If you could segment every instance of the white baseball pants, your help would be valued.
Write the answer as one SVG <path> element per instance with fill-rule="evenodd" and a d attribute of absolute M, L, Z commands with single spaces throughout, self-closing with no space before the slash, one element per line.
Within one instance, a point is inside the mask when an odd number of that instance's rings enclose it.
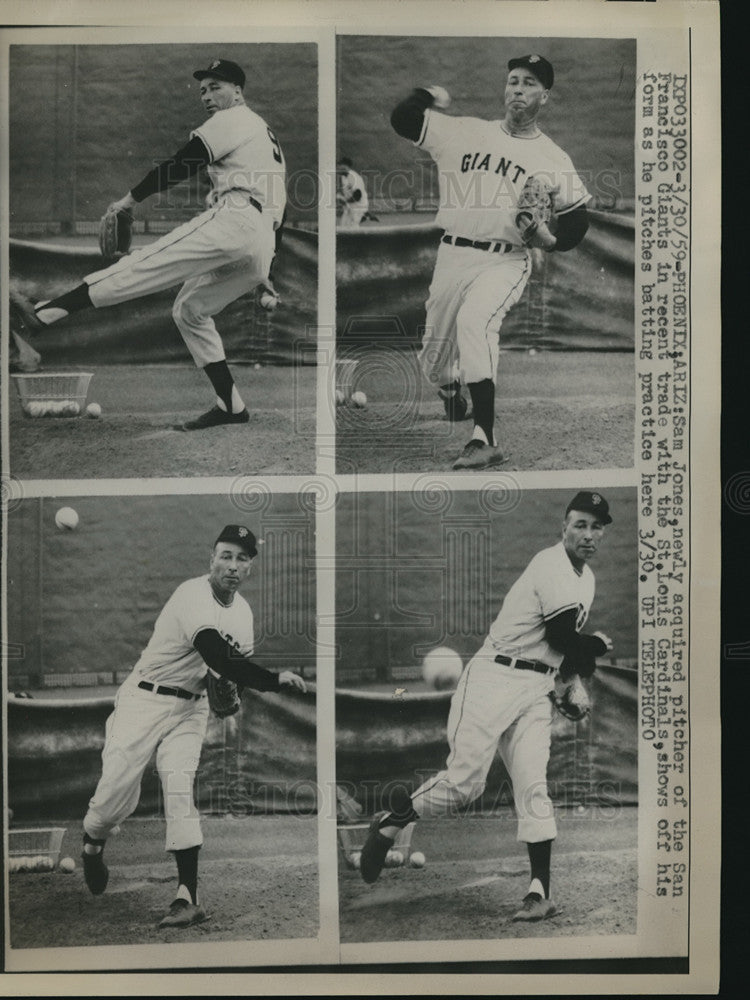
<path fill-rule="evenodd" d="M 84 280 L 89 287 L 89 295 L 95 307 L 108 306 L 165 290 L 184 281 L 173 307 L 173 317 L 197 367 L 225 359 L 223 344 L 212 317 L 233 301 L 267 279 L 275 248 L 275 236 L 270 215 L 258 212 L 240 192 L 230 191 L 215 205 L 152 243 L 125 256 L 109 267 L 86 276 Z"/>
<path fill-rule="evenodd" d="M 156 749 L 156 763 L 162 786 L 166 824 L 165 851 L 183 850 L 203 843 L 199 814 L 194 802 L 193 787 L 207 725 L 209 707 L 206 696 L 191 701 L 138 689 L 135 681 L 128 679 L 118 691 L 113 712 L 107 720 L 105 742 L 102 757 L 102 774 L 83 822 L 84 830 L 94 839 L 106 839 L 112 829 L 133 812 L 139 801 L 142 777 L 152 755 Z"/>
<path fill-rule="evenodd" d="M 506 254 L 467 247 L 459 247 L 441 242 L 426 305 L 426 324 L 419 359 L 425 377 L 435 386 L 446 385 L 457 379 L 467 384 L 488 379 L 496 380 L 499 354 L 499 334 L 502 323 L 508 311 L 521 297 L 531 272 L 531 254 L 525 249 L 514 250 Z"/>
<path fill-rule="evenodd" d="M 421 817 L 442 815 L 477 798 L 484 789 L 487 775 L 498 747 L 511 779 L 518 825 L 517 840 L 531 843 L 554 839 L 557 833 L 552 804 L 547 791 L 546 773 L 550 750 L 552 705 L 548 696 L 554 685 L 553 676 L 495 664 L 493 657 L 479 653 L 473 658 L 464 670 L 452 699 L 447 728 L 449 751 L 445 769 L 422 785 L 412 796 L 413 807 Z"/>

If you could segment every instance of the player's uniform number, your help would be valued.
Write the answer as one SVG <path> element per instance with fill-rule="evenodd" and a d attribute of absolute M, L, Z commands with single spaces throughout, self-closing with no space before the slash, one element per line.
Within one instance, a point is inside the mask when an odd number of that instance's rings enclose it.
<path fill-rule="evenodd" d="M 283 157 L 279 143 L 271 129 L 267 127 L 267 132 L 273 147 L 273 157 L 276 162 L 283 163 Z"/>

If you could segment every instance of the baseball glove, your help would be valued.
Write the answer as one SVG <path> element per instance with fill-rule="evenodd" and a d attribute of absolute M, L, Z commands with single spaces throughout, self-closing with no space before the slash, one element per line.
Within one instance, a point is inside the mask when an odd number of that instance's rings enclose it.
<path fill-rule="evenodd" d="M 540 224 L 546 226 L 551 219 L 553 206 L 551 193 L 546 183 L 537 177 L 532 175 L 526 181 L 519 197 L 516 208 L 515 224 L 524 243 L 528 245 L 538 231 Z"/>
<path fill-rule="evenodd" d="M 115 210 L 110 206 L 100 220 L 99 231 L 99 245 L 102 256 L 109 259 L 115 259 L 128 253 L 132 242 L 132 231 L 134 219 L 132 212 L 128 209 Z"/>
<path fill-rule="evenodd" d="M 566 718 L 576 722 L 581 721 L 587 717 L 592 709 L 588 693 L 579 676 L 575 674 L 571 680 L 550 692 L 550 697 L 556 710 Z"/>
<path fill-rule="evenodd" d="M 238 686 L 235 682 L 214 672 L 209 669 L 206 679 L 208 700 L 210 708 L 218 718 L 224 718 L 236 714 L 241 706 L 241 698 Z"/>

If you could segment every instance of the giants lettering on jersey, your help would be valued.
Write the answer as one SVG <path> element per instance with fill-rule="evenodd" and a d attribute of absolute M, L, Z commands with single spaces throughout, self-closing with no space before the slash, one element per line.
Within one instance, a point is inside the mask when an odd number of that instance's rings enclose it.
<path fill-rule="evenodd" d="M 470 152 L 463 154 L 461 161 L 461 171 L 465 173 L 471 170 L 482 170 L 505 176 L 510 176 L 512 183 L 516 184 L 522 176 L 527 174 L 526 168 L 502 157 L 499 157 L 499 162 L 494 166 L 491 153 Z"/>

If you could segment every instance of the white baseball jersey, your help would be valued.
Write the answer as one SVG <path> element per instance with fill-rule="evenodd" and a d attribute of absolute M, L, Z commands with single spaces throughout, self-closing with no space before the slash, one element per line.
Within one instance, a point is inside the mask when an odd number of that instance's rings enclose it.
<path fill-rule="evenodd" d="M 264 120 L 248 107 L 243 104 L 218 111 L 190 135 L 200 137 L 212 157 L 207 169 L 214 193 L 218 197 L 233 189 L 246 190 L 259 202 L 277 225 L 281 223 L 286 201 L 285 164 L 284 157 L 277 139 Z"/>
<path fill-rule="evenodd" d="M 569 156 L 547 136 L 541 133 L 533 137 L 513 136 L 507 131 L 504 122 L 467 117 L 452 117 L 428 108 L 425 112 L 422 132 L 415 145 L 426 149 L 437 163 L 439 174 L 440 207 L 435 222 L 450 234 L 481 241 L 502 240 L 521 247 L 521 241 L 514 220 L 518 198 L 528 177 L 537 176 L 548 184 L 553 196 L 553 210 L 558 216 L 587 203 L 590 197 Z"/>
<path fill-rule="evenodd" d="M 214 594 L 207 575 L 186 581 L 176 589 L 165 605 L 156 621 L 152 635 L 133 671 L 136 680 L 147 680 L 160 685 L 177 686 L 197 694 L 205 687 L 206 663 L 192 644 L 197 633 L 205 628 L 215 629 L 242 655 L 251 656 L 254 648 L 254 629 L 252 612 L 246 600 L 236 592 L 229 606 L 222 605 Z"/>
<path fill-rule="evenodd" d="M 347 203 L 352 202 L 353 196 L 356 192 L 360 192 L 360 198 L 353 203 L 364 211 L 368 209 L 369 202 L 363 178 L 356 172 L 350 169 L 348 173 L 340 175 L 340 184 L 341 192 L 345 198 Z"/>
<path fill-rule="evenodd" d="M 580 632 L 588 617 L 595 591 L 594 575 L 585 563 L 579 573 L 574 567 L 561 542 L 538 553 L 509 590 L 482 649 L 482 654 L 501 653 L 511 657 L 538 661 L 557 668 L 563 660 L 563 654 L 553 649 L 545 639 L 545 622 L 570 608 L 576 609 L 576 630 Z"/>

